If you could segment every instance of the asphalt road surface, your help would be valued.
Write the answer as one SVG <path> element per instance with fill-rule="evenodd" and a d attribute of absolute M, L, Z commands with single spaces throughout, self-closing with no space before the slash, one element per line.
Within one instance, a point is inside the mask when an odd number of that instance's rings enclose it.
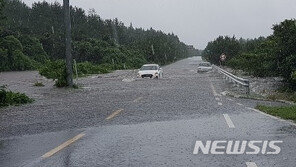
<path fill-rule="evenodd" d="M 185 59 L 164 67 L 164 79 L 135 79 L 136 72 L 128 70 L 115 72 L 110 74 L 81 78 L 77 81 L 83 88 L 74 90 L 53 88 L 53 82 L 40 77 L 37 72 L 10 72 L 0 74 L 0 84 L 8 84 L 11 90 L 23 92 L 37 100 L 31 104 L 0 109 L 0 166 L 6 167 L 15 166 L 38 166 L 42 167 L 76 166 L 103 167 L 112 166 L 116 167 L 127 166 L 162 166 L 235 167 L 257 167 L 293 167 L 296 163 L 296 126 L 292 123 L 269 116 L 253 109 L 257 104 L 278 105 L 282 104 L 271 102 L 232 98 L 221 95 L 226 83 L 214 72 L 200 74 L 196 72 L 197 63 L 201 61 L 198 57 Z M 259 154 L 249 154 L 245 152 L 240 155 L 203 153 L 193 154 L 196 141 L 268 141 L 283 141 L 278 145 L 281 150 L 279 154 L 273 155 L 260 152 Z M 35 81 L 42 81 L 46 87 L 33 87 Z"/>

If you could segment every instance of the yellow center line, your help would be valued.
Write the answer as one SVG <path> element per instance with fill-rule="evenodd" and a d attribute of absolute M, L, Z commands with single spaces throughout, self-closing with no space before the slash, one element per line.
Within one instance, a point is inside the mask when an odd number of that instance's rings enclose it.
<path fill-rule="evenodd" d="M 113 118 L 121 112 L 124 110 L 122 109 L 120 109 L 114 112 L 105 119 L 108 120 L 109 120 Z"/>
<path fill-rule="evenodd" d="M 65 142 L 57 147 L 46 153 L 41 157 L 44 158 L 48 158 L 55 154 L 56 153 L 60 151 L 71 144 L 83 137 L 83 136 L 86 134 L 82 133 Z"/>
<path fill-rule="evenodd" d="M 140 97 L 136 99 L 132 102 L 137 102 L 141 100 L 142 99 L 144 98 L 142 97 Z"/>

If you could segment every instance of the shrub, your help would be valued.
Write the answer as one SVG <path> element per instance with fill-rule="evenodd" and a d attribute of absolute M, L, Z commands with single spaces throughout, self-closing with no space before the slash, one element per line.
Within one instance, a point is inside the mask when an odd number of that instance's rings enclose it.
<path fill-rule="evenodd" d="M 48 60 L 48 57 L 43 48 L 40 42 L 37 38 L 31 37 L 28 35 L 24 35 L 19 38 L 19 39 L 23 47 L 23 53 L 27 56 L 33 60 L 37 61 L 35 62 L 45 63 L 46 60 Z"/>
<path fill-rule="evenodd" d="M 30 98 L 23 93 L 17 93 L 10 91 L 6 90 L 5 86 L 1 86 L 0 89 L 0 107 L 2 107 L 12 105 L 17 105 L 29 103 L 33 102 L 34 100 Z"/>
<path fill-rule="evenodd" d="M 21 70 L 29 70 L 34 69 L 34 65 L 35 61 L 32 60 L 27 56 L 23 53 L 23 47 L 19 40 L 13 36 L 7 36 L 3 38 L 0 38 L 0 54 L 1 54 L 0 58 L 0 62 L 1 68 L 0 66 L 0 71 L 7 71 L 14 70 L 12 71 Z"/>
<path fill-rule="evenodd" d="M 47 61 L 43 66 L 39 68 L 39 71 L 40 75 L 47 77 L 46 78 L 55 80 L 55 86 L 60 87 L 64 87 L 68 86 L 67 83 L 66 79 L 67 75 L 66 72 L 66 68 L 65 61 L 61 60 L 56 60 L 58 61 Z M 80 76 L 84 76 L 88 74 L 97 74 L 108 73 L 112 71 L 112 66 L 108 64 L 95 65 L 89 62 L 85 62 L 81 63 L 77 63 L 77 67 L 78 75 Z"/>
<path fill-rule="evenodd" d="M 77 63 L 77 68 L 78 74 L 79 76 L 83 76 L 89 74 L 99 74 L 108 73 L 112 71 L 112 66 L 108 64 L 96 65 L 93 64 L 89 62 L 84 62 L 82 63 Z"/>
<path fill-rule="evenodd" d="M 293 73 L 292 71 L 291 78 L 295 83 L 296 81 L 296 71 L 294 71 Z"/>
<path fill-rule="evenodd" d="M 36 82 L 34 85 L 34 86 L 39 87 L 43 87 L 45 85 L 41 82 Z"/>
<path fill-rule="evenodd" d="M 296 90 L 296 54 L 292 55 L 291 55 L 287 57 L 286 57 L 281 68 L 281 76 L 283 76 L 283 78 L 291 85 L 289 86 L 295 90 Z"/>
<path fill-rule="evenodd" d="M 227 65 L 235 69 L 240 69 L 245 71 L 252 75 L 260 77 L 273 76 L 277 75 L 276 70 L 277 66 L 276 65 L 276 61 L 273 61 L 274 57 L 264 53 L 258 54 L 248 53 L 250 54 L 242 54 L 238 56 L 233 58 L 227 62 Z"/>
<path fill-rule="evenodd" d="M 66 69 L 65 61 L 61 60 L 57 60 L 55 61 L 46 61 L 46 62 L 43 66 L 39 68 L 39 71 L 40 75 L 45 76 L 46 78 L 55 80 L 55 86 L 60 87 L 66 87 L 67 85 L 66 76 L 67 78 Z"/>

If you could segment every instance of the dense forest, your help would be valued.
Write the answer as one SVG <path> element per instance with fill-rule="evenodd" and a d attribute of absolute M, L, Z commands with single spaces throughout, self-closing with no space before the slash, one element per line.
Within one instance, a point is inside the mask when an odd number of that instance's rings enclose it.
<path fill-rule="evenodd" d="M 80 8 L 71 6 L 72 39 L 73 49 L 72 53 L 74 58 L 78 63 L 78 66 L 86 73 L 95 73 L 105 71 L 106 73 L 106 68 L 111 69 L 138 68 L 145 63 L 157 63 L 162 65 L 167 64 L 186 57 L 195 55 L 199 52 L 191 46 L 189 46 L 180 41 L 178 37 L 172 33 L 167 34 L 163 32 L 152 29 L 145 30 L 141 28 L 134 28 L 132 25 L 126 26 L 116 18 L 113 20 L 103 20 L 93 9 L 87 12 Z M 64 17 L 63 6 L 57 2 L 52 4 L 45 2 L 46 1 L 35 3 L 30 7 L 18 0 L 0 0 L 1 4 L 0 9 L 1 14 L 0 37 L 0 71 L 24 70 L 28 70 L 40 68 L 47 66 L 54 68 L 61 66 L 61 60 L 65 58 Z M 43 69 L 41 73 L 46 74 L 49 72 Z M 55 79 L 55 76 L 50 77 Z"/>
<path fill-rule="evenodd" d="M 275 76 L 279 76 L 283 77 L 286 84 L 289 88 L 296 90 L 296 22 L 295 19 L 285 20 L 279 24 L 273 25 L 273 34 L 265 38 L 264 37 L 260 37 L 256 39 L 236 39 L 235 37 L 221 36 L 209 43 L 203 52 L 203 57 L 212 63 L 216 64 L 220 64 L 220 55 L 223 53 L 227 55 L 227 60 L 221 65 L 225 65 L 235 69 L 239 69 L 243 70 L 251 75 L 261 77 Z"/>

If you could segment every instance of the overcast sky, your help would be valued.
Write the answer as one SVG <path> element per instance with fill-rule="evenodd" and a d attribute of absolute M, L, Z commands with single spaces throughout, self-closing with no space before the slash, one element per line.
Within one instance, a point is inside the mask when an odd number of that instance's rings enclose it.
<path fill-rule="evenodd" d="M 226 35 L 247 38 L 253 38 L 261 36 L 266 36 L 272 33 L 271 28 L 273 24 L 278 23 L 286 19 L 296 18 L 296 0 L 70 0 L 71 5 L 83 8 L 87 11 L 93 7 L 99 15 L 104 19 L 112 19 L 116 17 L 127 25 L 132 23 L 134 27 L 141 27 L 147 29 L 151 27 L 168 33 L 172 32 L 179 36 L 180 40 L 188 44 L 194 45 L 197 49 L 203 49 L 207 44 L 207 42 L 211 41 L 220 35 Z M 22 0 L 29 5 L 38 0 Z M 57 1 L 62 3 L 62 0 L 45 0 L 49 2 Z"/>

